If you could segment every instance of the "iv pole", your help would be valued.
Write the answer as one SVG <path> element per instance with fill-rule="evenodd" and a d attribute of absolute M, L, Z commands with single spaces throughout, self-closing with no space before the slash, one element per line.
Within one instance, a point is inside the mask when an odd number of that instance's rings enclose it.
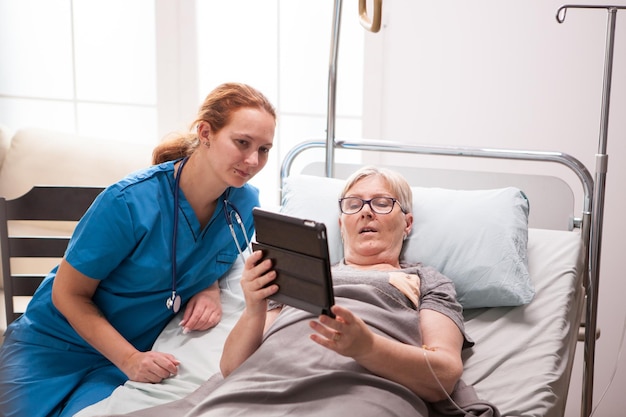
<path fill-rule="evenodd" d="M 342 10 L 342 0 L 335 0 L 333 15 L 333 25 L 331 39 L 331 50 L 329 63 L 328 86 L 327 118 L 326 139 L 326 160 L 325 175 L 328 177 L 333 177 L 334 164 L 335 136 L 336 102 L 337 65 L 339 44 L 340 25 Z M 372 18 L 368 16 L 366 0 L 359 0 L 359 15 L 361 25 L 367 30 L 374 33 L 378 32 L 381 26 L 382 4 L 382 0 L 374 0 Z"/>
<path fill-rule="evenodd" d="M 589 275 L 586 287 L 588 300 L 585 318 L 585 341 L 582 402 L 581 415 L 587 417 L 592 414 L 594 373 L 597 309 L 601 247 L 605 189 L 608 158 L 606 153 L 612 76 L 614 44 L 617 10 L 626 8 L 626 6 L 592 5 L 564 5 L 557 10 L 556 19 L 558 23 L 563 23 L 566 16 L 567 9 L 607 9 L 608 13 L 603 86 L 600 130 L 598 152 L 596 156 L 596 167 L 592 213 L 591 240 L 589 251 Z"/>

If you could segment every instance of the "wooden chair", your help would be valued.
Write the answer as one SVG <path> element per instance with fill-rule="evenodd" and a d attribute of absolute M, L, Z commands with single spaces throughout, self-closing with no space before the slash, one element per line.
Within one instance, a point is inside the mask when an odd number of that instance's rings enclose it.
<path fill-rule="evenodd" d="M 20 305 L 25 305 L 50 270 L 50 266 L 43 270 L 40 265 L 56 265 L 63 256 L 75 225 L 101 191 L 103 187 L 63 186 L 36 186 L 23 195 L 10 201 L 0 196 L 0 248 L 2 259 L 2 272 L 7 326 L 22 314 L 24 310 L 16 307 L 16 300 L 26 300 Z M 27 272 L 20 272 L 25 268 Z"/>

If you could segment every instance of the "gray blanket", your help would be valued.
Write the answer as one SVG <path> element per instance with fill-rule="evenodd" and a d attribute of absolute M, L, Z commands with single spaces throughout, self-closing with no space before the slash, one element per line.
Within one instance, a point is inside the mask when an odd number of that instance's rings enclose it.
<path fill-rule="evenodd" d="M 173 415 L 190 417 L 237 416 L 273 417 L 282 415 L 313 416 L 355 415 L 361 417 L 396 416 L 400 417 L 461 416 L 468 412 L 475 416 L 499 416 L 497 409 L 490 404 L 479 400 L 472 388 L 459 383 L 452 397 L 465 411 L 461 411 L 448 401 L 429 405 L 404 386 L 373 374 L 352 360 L 318 345 L 308 338 L 311 331 L 308 323 L 313 317 L 308 313 L 286 306 L 266 334 L 260 348 L 234 372 L 226 378 L 216 375 L 187 397 L 179 401 L 129 414 L 136 417 L 169 417 Z M 362 318 L 378 334 L 413 345 L 422 345 L 419 325 L 419 310 L 397 289 L 388 283 L 388 275 L 384 273 L 355 278 L 353 273 L 339 274 L 334 271 L 335 294 L 337 303 L 347 307 Z M 420 270 L 422 281 L 420 307 L 434 303 L 434 299 L 441 298 L 438 309 L 449 314 L 458 323 L 458 311 L 453 301 L 448 310 L 449 296 L 448 283 Z"/>

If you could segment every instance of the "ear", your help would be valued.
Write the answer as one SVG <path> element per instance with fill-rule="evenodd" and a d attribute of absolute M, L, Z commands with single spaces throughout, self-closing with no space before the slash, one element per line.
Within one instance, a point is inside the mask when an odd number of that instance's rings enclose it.
<path fill-rule="evenodd" d="M 412 213 L 409 213 L 405 214 L 405 220 L 406 224 L 405 231 L 405 236 L 408 236 L 410 233 L 411 232 L 414 219 L 413 215 Z"/>
<path fill-rule="evenodd" d="M 198 124 L 197 128 L 198 138 L 200 139 L 209 140 L 209 137 L 211 132 L 211 128 L 209 124 L 209 123 L 202 121 Z"/>
<path fill-rule="evenodd" d="M 339 216 L 338 221 L 340 233 L 341 242 L 343 243 L 344 239 L 343 236 L 343 232 L 341 216 Z"/>

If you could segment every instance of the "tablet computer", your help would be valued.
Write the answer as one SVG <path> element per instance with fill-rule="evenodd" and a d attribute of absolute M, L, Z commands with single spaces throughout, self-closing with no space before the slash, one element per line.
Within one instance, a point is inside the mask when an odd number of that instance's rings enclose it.
<path fill-rule="evenodd" d="M 271 283 L 279 286 L 278 292 L 270 297 L 272 300 L 304 310 L 316 315 L 324 314 L 333 317 L 330 309 L 334 304 L 334 299 L 326 229 L 324 224 L 316 221 L 298 218 L 271 211 L 255 208 L 253 212 L 256 238 L 252 244 L 253 250 L 261 250 L 266 258 L 271 259 L 278 277 Z"/>

